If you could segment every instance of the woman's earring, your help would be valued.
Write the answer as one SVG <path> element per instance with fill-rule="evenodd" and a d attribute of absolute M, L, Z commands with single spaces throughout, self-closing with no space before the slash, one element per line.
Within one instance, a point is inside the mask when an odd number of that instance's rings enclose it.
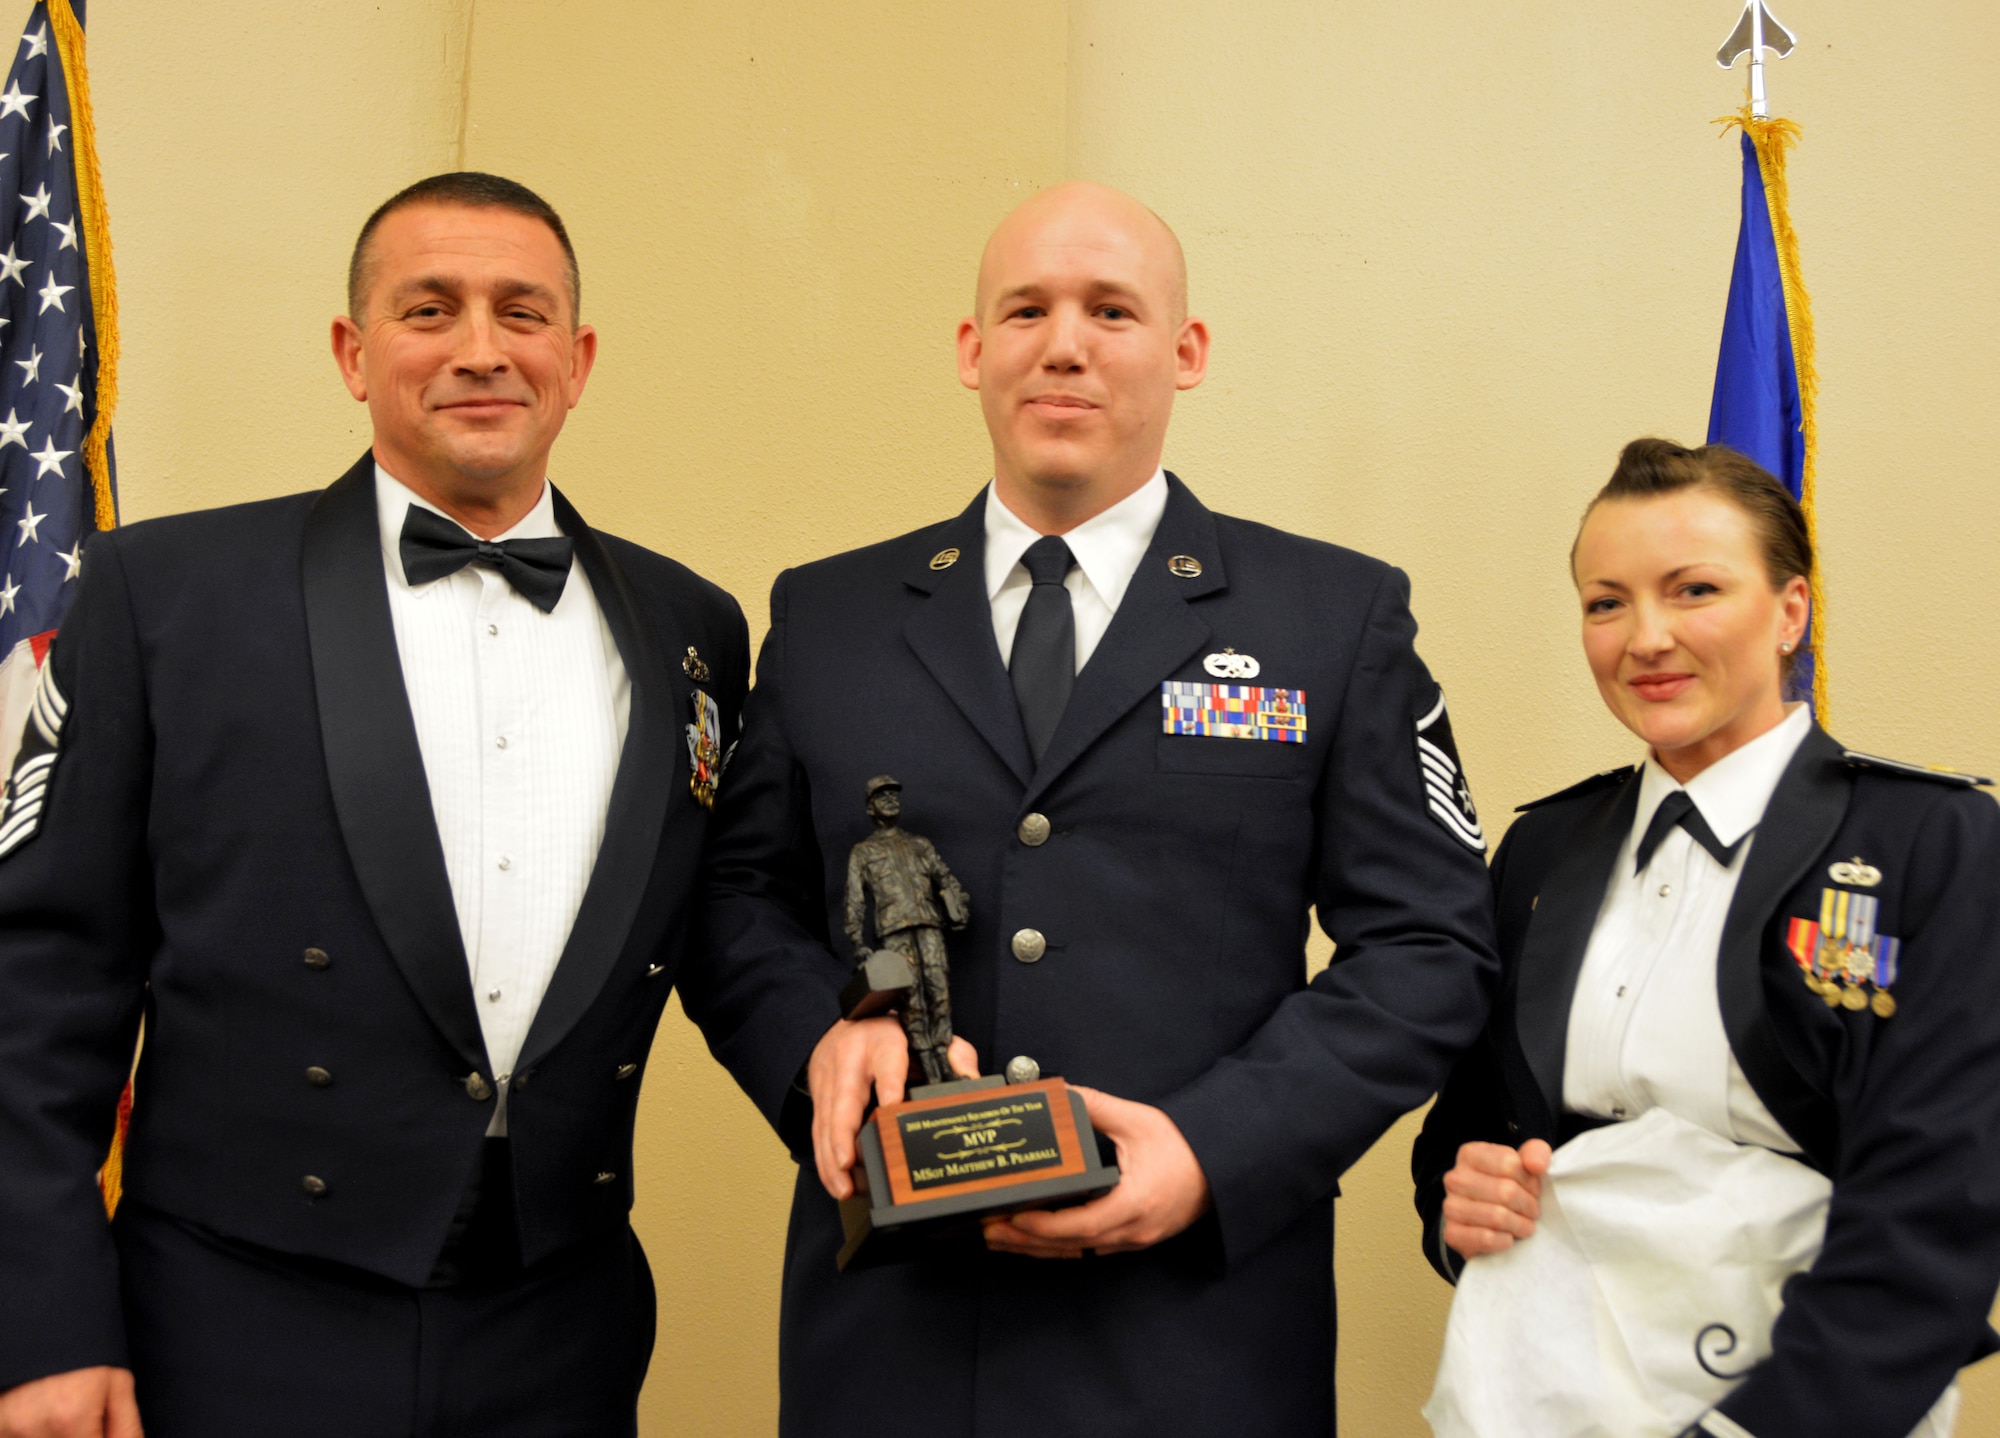
<path fill-rule="evenodd" d="M 1792 651 L 1793 645 L 1791 641 L 1786 641 L 1780 645 L 1781 653 L 1788 654 Z"/>

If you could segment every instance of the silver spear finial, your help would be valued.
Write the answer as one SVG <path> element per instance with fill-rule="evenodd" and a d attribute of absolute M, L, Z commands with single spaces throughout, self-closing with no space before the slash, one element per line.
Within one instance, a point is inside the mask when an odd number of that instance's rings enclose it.
<path fill-rule="evenodd" d="M 1776 18 L 1762 0 L 1748 0 L 1743 13 L 1728 37 L 1717 51 L 1717 63 L 1721 68 L 1730 69 L 1747 52 L 1751 55 L 1750 74 L 1751 111 L 1754 117 L 1765 119 L 1768 115 L 1763 69 L 1763 54 L 1767 49 L 1777 58 L 1787 57 L 1795 49 L 1796 39 Z"/>

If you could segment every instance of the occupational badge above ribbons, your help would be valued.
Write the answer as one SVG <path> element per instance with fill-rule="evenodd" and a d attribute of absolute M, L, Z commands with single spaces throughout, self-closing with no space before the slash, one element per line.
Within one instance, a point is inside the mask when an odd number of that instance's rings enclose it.
<path fill-rule="evenodd" d="M 1022 1055 L 1008 1062 L 1004 1076 L 961 1078 L 946 1061 L 952 1035 L 945 928 L 963 931 L 970 922 L 970 898 L 929 840 L 900 828 L 902 785 L 884 774 L 867 782 L 866 805 L 875 830 L 851 850 L 845 896 L 845 928 L 859 962 L 841 997 L 842 1017 L 857 1020 L 895 1011 L 909 1041 L 912 1074 L 925 1076 L 903 1102 L 876 1107 L 864 1122 L 858 1139 L 864 1180 L 841 1208 L 845 1240 L 837 1260 L 842 1271 L 897 1261 L 953 1244 L 976 1245 L 985 1215 L 1064 1206 L 1099 1196 L 1117 1184 L 1120 1171 L 1105 1162 L 1082 1100 L 1058 1077 L 1043 1077 L 1036 1062 Z M 866 941 L 871 907 L 875 942 Z"/>

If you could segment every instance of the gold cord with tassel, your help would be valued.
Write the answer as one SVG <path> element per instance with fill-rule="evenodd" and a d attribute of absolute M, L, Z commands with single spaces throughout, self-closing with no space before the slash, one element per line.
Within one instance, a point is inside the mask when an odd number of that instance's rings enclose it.
<path fill-rule="evenodd" d="M 118 396 L 117 375 L 119 356 L 117 297 L 108 223 L 84 53 L 84 35 L 68 0 L 47 0 L 47 11 L 69 99 L 74 166 L 77 182 L 79 219 L 83 237 L 98 354 L 94 418 L 84 441 L 84 464 L 93 492 L 95 527 L 100 531 L 116 527 L 117 517 L 108 445 Z M 113 1138 L 98 1180 L 107 1214 L 114 1214 L 122 1196 L 123 1160 L 133 1098 L 132 1080 L 129 1076 L 117 1109 Z"/>

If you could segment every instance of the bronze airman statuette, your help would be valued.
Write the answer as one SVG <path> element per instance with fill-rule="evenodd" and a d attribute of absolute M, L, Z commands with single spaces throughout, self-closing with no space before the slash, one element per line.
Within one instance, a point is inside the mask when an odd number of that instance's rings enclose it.
<path fill-rule="evenodd" d="M 841 1001 L 845 1017 L 859 1019 L 897 1007 L 914 1058 L 930 1084 L 954 1080 L 946 1055 L 952 1039 L 948 967 L 943 928 L 948 918 L 952 929 L 962 931 L 970 921 L 969 897 L 928 840 L 900 829 L 901 785 L 890 775 L 871 779 L 866 787 L 867 810 L 877 830 L 851 849 L 846 888 L 845 928 L 860 965 Z M 876 944 L 871 949 L 865 938 L 868 901 L 874 902 Z"/>
<path fill-rule="evenodd" d="M 859 963 L 841 998 L 842 1014 L 851 1021 L 898 1010 L 913 1062 L 928 1082 L 912 1087 L 903 1101 L 875 1108 L 857 1135 L 863 1182 L 840 1206 L 846 1240 L 836 1259 L 842 1269 L 898 1261 L 934 1244 L 956 1242 L 977 1249 L 983 1215 L 1083 1202 L 1118 1183 L 1119 1170 L 1104 1162 L 1083 1100 L 1026 1054 L 1011 1058 L 1003 1076 L 967 1077 L 952 1073 L 947 1060 L 952 1036 L 945 926 L 964 931 L 970 920 L 969 896 L 928 840 L 900 828 L 901 785 L 884 774 L 866 785 L 867 810 L 876 830 L 850 850 L 843 923 Z M 1048 946 L 1040 933 L 1024 928 L 1012 940 L 1013 955 L 1025 963 L 1040 960 Z M 1050 837 L 1047 817 L 1037 814 L 1020 821 L 1015 834 L 1030 849 Z M 866 942 L 870 901 L 874 908 L 875 945 Z"/>

